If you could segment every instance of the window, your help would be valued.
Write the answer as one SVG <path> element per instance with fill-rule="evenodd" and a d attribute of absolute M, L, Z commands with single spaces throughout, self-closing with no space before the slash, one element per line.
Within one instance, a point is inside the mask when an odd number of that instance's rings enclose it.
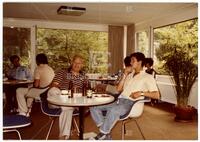
<path fill-rule="evenodd" d="M 20 60 L 21 64 L 26 66 L 30 65 L 30 45 L 31 47 L 30 38 L 30 33 L 31 29 L 29 28 L 10 27 L 9 27 L 3 27 L 3 72 L 6 73 L 9 68 L 10 64 L 10 59 L 9 61 L 10 56 L 15 54 L 19 56 L 20 56 L 21 59 Z"/>
<path fill-rule="evenodd" d="M 50 66 L 55 70 L 62 68 L 66 68 L 69 67 L 72 58 L 75 54 L 79 54 L 83 56 L 85 60 L 85 69 L 84 67 L 85 72 L 94 73 L 107 73 L 108 71 L 108 66 L 107 68 L 108 60 L 108 33 L 106 32 L 83 31 L 73 30 L 49 29 L 39 28 L 37 30 L 37 53 L 45 53 L 48 57 Z"/>
<path fill-rule="evenodd" d="M 150 57 L 150 52 L 149 43 L 148 32 L 147 31 L 144 31 L 136 33 L 136 39 L 137 43 L 136 50 L 139 52 L 145 53 L 143 54 L 147 57 Z"/>
<path fill-rule="evenodd" d="M 165 64 L 165 59 L 170 53 L 170 51 L 175 50 L 180 50 L 184 51 L 189 55 L 187 56 L 193 57 L 195 58 L 195 62 L 197 65 L 198 47 L 198 20 L 196 19 L 192 19 L 194 20 L 190 20 L 183 22 L 179 23 L 163 27 L 154 29 L 154 50 L 155 56 L 154 58 L 156 69 L 159 73 L 166 74 L 167 74 L 166 70 L 163 68 L 164 62 Z"/>

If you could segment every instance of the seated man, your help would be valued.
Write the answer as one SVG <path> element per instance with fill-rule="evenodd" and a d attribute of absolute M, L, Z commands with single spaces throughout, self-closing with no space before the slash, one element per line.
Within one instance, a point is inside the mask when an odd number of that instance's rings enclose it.
<path fill-rule="evenodd" d="M 5 73 L 5 77 L 11 80 L 32 80 L 32 76 L 29 69 L 26 67 L 21 65 L 20 62 L 20 57 L 17 55 L 12 55 L 10 58 L 10 63 L 11 61 L 12 67 Z M 15 113 L 16 111 L 17 104 L 16 97 L 16 89 L 20 87 L 24 87 L 24 85 L 22 84 L 19 84 L 15 85 L 4 85 L 3 88 L 4 91 L 6 96 L 6 108 L 5 108 L 8 112 L 9 113 Z"/>
<path fill-rule="evenodd" d="M 156 79 L 157 72 L 153 69 L 153 64 L 154 62 L 152 58 L 147 58 L 145 59 L 145 63 L 146 71 L 145 69 L 146 73 L 153 75 L 154 78 Z M 151 105 L 153 105 L 157 103 L 159 101 L 156 99 L 151 99 Z"/>
<path fill-rule="evenodd" d="M 8 71 L 7 75 L 8 79 L 12 79 L 23 80 L 31 80 L 32 78 L 30 71 L 27 67 L 23 66 L 20 65 L 20 60 L 19 56 L 15 55 L 12 55 L 10 58 L 10 60 L 13 65 L 13 67 Z"/>
<path fill-rule="evenodd" d="M 37 66 L 34 73 L 34 87 L 32 88 L 19 88 L 16 90 L 16 94 L 18 105 L 18 110 L 20 115 L 22 115 L 29 116 L 29 115 L 31 108 L 33 99 L 39 97 L 39 95 L 45 91 L 52 81 L 54 77 L 54 73 L 53 69 L 49 66 L 48 67 L 48 62 L 47 58 L 45 54 L 39 54 L 36 56 L 36 60 Z M 26 100 L 27 98 L 27 102 Z"/>
<path fill-rule="evenodd" d="M 91 115 L 96 124 L 99 128 L 100 133 L 95 137 L 93 138 L 96 139 L 102 140 L 105 139 L 111 139 L 110 133 L 115 124 L 120 118 L 120 116 L 127 114 L 131 109 L 134 103 L 135 99 L 141 96 L 145 96 L 157 99 L 160 97 L 156 84 L 156 83 L 152 75 L 147 74 L 143 69 L 145 58 L 144 54 L 139 52 L 138 52 L 131 54 L 131 62 L 132 68 L 135 70 L 131 73 L 123 75 L 122 79 L 119 84 L 118 87 L 123 89 L 123 90 L 119 97 L 118 101 L 108 105 L 93 107 L 90 108 Z M 103 116 L 102 111 L 106 111 L 107 112 L 105 116 Z"/>
<path fill-rule="evenodd" d="M 153 69 L 153 62 L 154 62 L 152 58 L 147 58 L 145 59 L 145 63 L 146 71 L 145 69 L 146 73 L 152 74 L 154 77 L 155 79 L 156 77 L 157 72 Z"/>
<path fill-rule="evenodd" d="M 81 56 L 77 55 L 76 54 L 73 58 L 71 66 L 69 69 L 63 69 L 57 72 L 51 86 L 53 87 L 48 91 L 48 97 L 56 95 L 61 95 L 61 90 L 70 90 L 72 87 L 72 83 L 74 88 L 80 89 L 84 89 L 83 88 L 86 82 L 88 85 L 88 80 L 81 70 L 82 70 L 83 66 L 83 59 Z M 74 109 L 73 107 L 61 107 L 62 109 L 62 111 L 59 118 L 59 139 L 69 139 L 71 129 L 72 117 Z M 51 105 L 51 107 L 57 107 L 59 106 Z"/>

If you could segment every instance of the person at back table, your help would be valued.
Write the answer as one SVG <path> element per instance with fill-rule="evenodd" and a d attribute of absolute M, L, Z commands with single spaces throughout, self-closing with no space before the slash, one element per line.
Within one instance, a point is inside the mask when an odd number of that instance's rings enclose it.
<path fill-rule="evenodd" d="M 20 57 L 17 55 L 13 55 L 11 56 L 10 57 L 10 61 L 12 65 L 12 67 L 6 72 L 5 73 L 5 77 L 10 80 L 32 80 L 32 76 L 30 70 L 26 67 L 21 65 L 20 62 Z M 5 92 L 6 96 L 6 109 L 8 113 L 15 113 L 17 109 L 16 93 L 16 89 L 25 85 L 21 84 L 17 84 L 15 85 L 4 85 L 3 90 Z"/>
<path fill-rule="evenodd" d="M 20 61 L 20 57 L 17 55 L 12 55 L 10 58 L 10 62 L 12 63 L 13 67 L 8 71 L 7 75 L 8 79 L 12 79 L 23 80 L 32 80 L 32 76 L 29 69 L 27 67 L 23 66 L 21 66 Z"/>
<path fill-rule="evenodd" d="M 153 69 L 153 64 L 154 62 L 152 58 L 145 58 L 145 63 L 146 71 L 145 69 L 146 73 L 150 74 L 154 76 L 155 79 L 156 77 L 157 72 Z"/>
<path fill-rule="evenodd" d="M 118 85 L 120 82 L 122 78 L 124 73 L 127 74 L 131 73 L 133 71 L 130 62 L 131 64 L 131 58 L 130 56 L 126 56 L 124 59 L 124 63 L 125 67 L 122 75 L 120 77 L 119 75 L 116 81 L 115 80 L 115 85 L 105 84 L 97 84 L 95 88 L 96 88 L 97 92 L 98 92 L 99 89 L 101 92 L 105 92 L 113 94 L 116 98 L 117 97 L 121 91 L 121 88 L 119 89 Z"/>
<path fill-rule="evenodd" d="M 145 72 L 149 74 L 153 75 L 153 76 L 156 80 L 156 76 L 158 73 L 154 70 L 153 65 L 154 62 L 152 58 L 145 58 L 145 65 L 146 69 Z M 153 105 L 157 103 L 159 101 L 156 99 L 151 99 L 151 105 Z"/>
<path fill-rule="evenodd" d="M 36 56 L 36 60 L 37 66 L 34 72 L 34 87 L 32 88 L 18 88 L 16 91 L 16 95 L 18 106 L 18 110 L 20 115 L 22 115 L 29 116 L 34 98 L 38 98 L 40 94 L 47 90 L 49 85 L 50 85 L 54 77 L 55 76 L 54 71 L 48 64 L 48 60 L 46 56 L 46 55 L 41 53 Z"/>
<path fill-rule="evenodd" d="M 72 83 L 74 88 L 80 89 L 82 92 L 83 85 L 84 87 L 87 83 L 88 85 L 88 80 L 81 70 L 82 70 L 83 66 L 83 58 L 79 55 L 75 55 L 72 60 L 71 66 L 67 69 L 63 69 L 57 72 L 54 79 L 52 83 L 52 87 L 48 92 L 48 97 L 51 97 L 57 95 L 61 95 L 61 90 L 69 90 L 71 85 L 70 84 Z M 71 128 L 72 119 L 74 108 L 72 107 L 61 107 L 62 109 L 62 111 L 59 117 L 59 139 L 69 139 Z M 49 104 L 50 107 L 54 107 L 55 108 L 60 106 L 51 105 Z"/>

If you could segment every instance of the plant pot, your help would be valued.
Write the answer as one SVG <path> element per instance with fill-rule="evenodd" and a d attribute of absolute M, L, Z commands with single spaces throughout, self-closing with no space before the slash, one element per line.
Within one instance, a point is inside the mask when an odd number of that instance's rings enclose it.
<path fill-rule="evenodd" d="M 185 107 L 181 107 L 175 106 L 174 110 L 176 115 L 175 120 L 175 121 L 182 122 L 191 122 L 193 119 L 193 117 L 195 113 L 195 109 L 194 108 L 189 106 Z"/>

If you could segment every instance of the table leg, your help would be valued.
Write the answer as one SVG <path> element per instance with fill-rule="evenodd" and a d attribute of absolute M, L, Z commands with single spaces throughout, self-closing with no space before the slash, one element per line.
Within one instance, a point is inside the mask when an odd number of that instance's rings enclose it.
<path fill-rule="evenodd" d="M 17 108 L 16 93 L 16 88 L 14 86 L 10 85 L 4 85 L 3 88 L 4 93 L 5 91 L 6 99 L 6 104 L 5 102 L 6 108 L 5 106 L 6 112 L 10 113 L 12 109 L 13 111 L 15 107 L 16 108 Z"/>
<path fill-rule="evenodd" d="M 82 140 L 83 140 L 83 136 L 84 126 L 84 107 L 79 107 L 79 128 L 80 132 L 79 139 Z"/>

